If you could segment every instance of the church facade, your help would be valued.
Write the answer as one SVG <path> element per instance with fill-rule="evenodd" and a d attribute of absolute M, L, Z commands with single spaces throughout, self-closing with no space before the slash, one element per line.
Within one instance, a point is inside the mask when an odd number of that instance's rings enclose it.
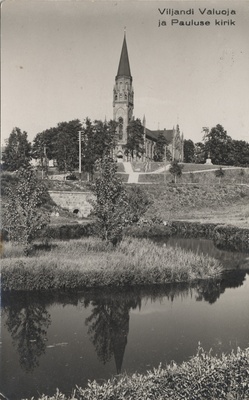
<path fill-rule="evenodd" d="M 125 146 L 127 142 L 127 127 L 134 117 L 133 115 L 134 105 L 134 95 L 133 82 L 130 67 L 126 39 L 126 35 L 124 37 L 119 64 L 113 91 L 113 120 L 117 122 L 117 130 L 118 142 L 115 151 L 115 157 L 124 161 L 126 160 L 125 150 Z M 161 130 L 151 130 L 146 127 L 146 120 L 144 116 L 143 120 L 144 138 L 144 153 L 142 156 L 142 161 L 153 160 L 154 157 L 155 147 L 159 134 L 162 133 L 166 139 L 168 144 L 167 146 L 173 160 L 183 161 L 183 144 L 184 140 L 183 136 L 180 132 L 179 125 L 169 130 L 165 129 Z"/>

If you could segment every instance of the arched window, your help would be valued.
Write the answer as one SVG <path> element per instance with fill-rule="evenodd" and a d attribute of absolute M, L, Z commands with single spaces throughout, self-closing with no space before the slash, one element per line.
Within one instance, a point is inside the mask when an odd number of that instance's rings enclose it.
<path fill-rule="evenodd" d="M 118 122 L 118 134 L 119 140 L 122 140 L 123 138 L 123 118 L 121 117 L 119 117 Z"/>

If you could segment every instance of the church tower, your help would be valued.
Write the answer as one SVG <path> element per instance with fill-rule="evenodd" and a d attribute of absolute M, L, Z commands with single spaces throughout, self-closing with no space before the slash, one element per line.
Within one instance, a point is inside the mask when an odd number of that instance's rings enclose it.
<path fill-rule="evenodd" d="M 118 123 L 117 130 L 118 144 L 116 153 L 117 157 L 123 158 L 124 147 L 127 142 L 127 127 L 129 123 L 133 118 L 134 98 L 134 94 L 132 84 L 132 78 L 130 70 L 129 60 L 126 41 L 126 34 L 124 37 L 123 44 L 117 74 L 115 78 L 115 83 L 113 91 L 113 119 Z"/>

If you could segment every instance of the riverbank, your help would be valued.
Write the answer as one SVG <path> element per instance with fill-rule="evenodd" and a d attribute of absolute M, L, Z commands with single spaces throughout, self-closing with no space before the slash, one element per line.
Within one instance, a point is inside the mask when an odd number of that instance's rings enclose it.
<path fill-rule="evenodd" d="M 58 399 L 63 400 L 108 400 L 112 399 L 119 400 L 125 400 L 136 399 L 147 400 L 151 399 L 155 400 L 164 399 L 176 400 L 185 399 L 198 400 L 202 399 L 223 400 L 233 400 L 237 399 L 244 400 L 249 399 L 249 348 L 242 350 L 238 348 L 236 352 L 217 357 L 199 347 L 196 355 L 188 361 L 178 365 L 173 362 L 169 365 L 148 371 L 146 374 L 121 375 L 100 385 L 96 381 L 90 382 L 86 388 L 76 387 L 71 396 L 67 396 L 59 392 L 52 396 L 42 396 L 37 400 L 54 400 Z"/>
<path fill-rule="evenodd" d="M 18 246 L 12 246 L 9 242 L 5 247 L 1 262 L 1 290 L 37 290 L 70 289 L 89 287 L 137 285 L 164 284 L 171 282 L 186 282 L 211 278 L 221 275 L 222 267 L 218 261 L 210 257 L 196 254 L 168 246 L 161 247 L 147 239 L 125 238 L 120 244 L 115 247 L 94 237 L 84 238 L 84 239 L 54 242 L 48 247 L 37 246 L 31 256 L 27 257 L 22 255 L 22 248 Z"/>

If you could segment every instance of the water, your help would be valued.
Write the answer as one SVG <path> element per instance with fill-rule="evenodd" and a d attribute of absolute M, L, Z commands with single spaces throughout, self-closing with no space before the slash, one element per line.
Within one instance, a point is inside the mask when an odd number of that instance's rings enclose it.
<path fill-rule="evenodd" d="M 199 341 L 206 350 L 212 348 L 214 353 L 229 352 L 238 346 L 244 348 L 249 346 L 249 322 L 248 311 L 249 297 L 248 254 L 225 252 L 216 249 L 210 241 L 193 239 L 169 239 L 170 244 L 193 249 L 212 255 L 221 260 L 230 271 L 217 281 L 199 283 L 192 287 L 186 284 L 113 291 L 103 290 L 48 294 L 40 293 L 18 293 L 2 294 L 0 391 L 10 399 L 30 398 L 39 394 L 54 394 L 57 387 L 68 395 L 76 385 L 85 386 L 88 379 L 95 379 L 99 382 L 121 372 L 142 372 L 173 360 L 180 362 L 195 354 Z"/>

